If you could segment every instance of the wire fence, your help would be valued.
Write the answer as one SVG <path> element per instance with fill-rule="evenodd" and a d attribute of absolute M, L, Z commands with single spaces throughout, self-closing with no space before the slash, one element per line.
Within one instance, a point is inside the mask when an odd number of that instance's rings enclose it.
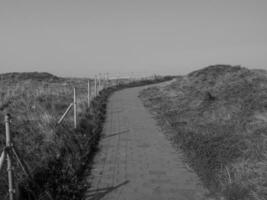
<path fill-rule="evenodd" d="M 65 119 L 71 109 L 73 113 L 73 125 L 75 129 L 77 126 L 77 112 L 81 113 L 85 108 L 90 106 L 90 102 L 97 96 L 102 89 L 109 87 L 115 81 L 109 81 L 108 79 L 95 77 L 95 79 L 82 80 L 78 79 L 56 82 L 25 81 L 23 82 L 1 84 L 0 91 L 0 111 L 12 113 L 15 118 L 15 121 L 19 121 L 21 116 L 33 122 L 37 122 L 37 115 L 44 117 L 44 116 L 51 117 L 51 115 L 45 115 L 44 111 L 51 111 L 54 119 L 58 125 Z M 19 165 L 26 177 L 31 178 L 30 169 L 29 171 L 28 166 L 22 158 L 13 143 L 11 132 L 15 132 L 15 130 L 10 132 L 10 124 L 11 118 L 9 114 L 5 114 L 5 134 L 0 134 L 0 147 L 1 151 L 0 162 L 0 171 L 3 175 L 3 167 L 7 166 L 7 176 L 3 177 L 8 179 L 8 182 L 2 178 L 0 181 L 1 188 L 3 184 L 8 185 L 8 193 L 5 197 L 11 200 L 15 199 L 15 182 L 13 181 L 20 179 L 16 173 L 18 169 L 15 165 Z M 52 197 L 47 190 L 39 199 L 52 199 Z M 69 121 L 72 117 L 68 115 Z M 43 122 L 46 120 L 38 120 Z M 1 112 L 0 117 L 3 115 Z M 14 163 L 13 161 L 18 161 Z"/>
<path fill-rule="evenodd" d="M 9 194 L 4 197 L 10 200 L 15 199 L 16 190 L 15 189 L 15 180 L 20 180 L 23 175 L 31 179 L 30 167 L 23 158 L 28 156 L 27 160 L 36 160 L 30 157 L 34 154 L 19 156 L 28 152 L 18 152 L 16 145 L 23 147 L 23 142 L 27 142 L 27 134 L 35 132 L 38 133 L 32 140 L 33 142 L 40 143 L 39 135 L 38 134 L 42 135 L 42 140 L 48 141 L 53 140 L 53 135 L 54 127 L 64 122 L 68 125 L 73 124 L 73 127 L 76 128 L 80 113 L 90 106 L 90 102 L 105 88 L 124 83 L 128 83 L 131 81 L 137 81 L 137 78 L 125 78 L 109 79 L 105 77 L 100 78 L 96 76 L 94 79 L 74 79 L 62 80 L 54 82 L 29 81 L 9 83 L 0 85 L 0 113 L 0 118 L 4 118 L 3 113 L 12 113 L 12 117 L 8 114 L 5 115 L 5 122 L 4 126 L 0 125 L 0 140 L 0 148 L 1 152 L 0 161 L 0 186 L 5 185 L 9 187 L 0 188 L 0 198 L 2 190 L 7 190 Z M 25 130 L 25 135 L 21 134 L 19 141 L 13 142 L 12 132 L 17 133 L 18 130 L 10 130 L 10 126 L 11 120 L 15 121 L 19 124 L 15 127 L 20 127 Z M 52 199 L 51 195 L 47 190 L 37 199 Z M 3 167 L 7 166 L 7 173 L 3 177 L 4 172 Z M 30 152 L 39 151 L 39 149 L 34 149 L 34 143 Z M 18 174 L 18 169 L 22 170 L 24 175 Z M 149 77 L 145 79 L 152 79 L 155 77 Z M 91 136 L 90 142 L 95 136 Z M 43 135 L 39 133 L 44 131 Z M 69 114 L 71 111 L 73 115 Z M 31 164 L 35 165 L 33 161 Z M 12 161 L 16 161 L 14 164 Z"/>

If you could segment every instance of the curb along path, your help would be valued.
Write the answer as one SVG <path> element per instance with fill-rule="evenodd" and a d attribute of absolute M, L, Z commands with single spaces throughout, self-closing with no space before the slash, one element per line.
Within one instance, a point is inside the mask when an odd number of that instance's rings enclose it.
<path fill-rule="evenodd" d="M 86 194 L 86 200 L 199 200 L 204 199 L 204 190 L 199 183 L 197 176 L 186 168 L 182 160 L 182 156 L 175 150 L 157 125 L 153 117 L 143 105 L 141 101 L 138 97 L 140 91 L 148 86 L 126 89 L 114 93 L 109 99 L 107 111 L 107 117 L 102 137 L 99 146 L 100 150 L 96 153 L 91 173 L 87 180 L 91 185 Z"/>

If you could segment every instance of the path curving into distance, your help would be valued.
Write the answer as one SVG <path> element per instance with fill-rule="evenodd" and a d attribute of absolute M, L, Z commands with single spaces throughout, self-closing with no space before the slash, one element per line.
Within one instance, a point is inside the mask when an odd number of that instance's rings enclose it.
<path fill-rule="evenodd" d="M 188 170 L 182 160 L 182 155 L 175 150 L 162 132 L 149 112 L 138 97 L 140 91 L 147 86 L 125 89 L 114 93 L 109 99 L 107 111 L 107 119 L 105 124 L 102 138 L 100 142 L 100 151 L 96 154 L 91 174 L 88 178 L 88 181 L 91 185 L 86 194 L 85 200 L 199 200 L 204 199 L 204 189 L 200 184 L 198 178 L 193 172 Z"/>

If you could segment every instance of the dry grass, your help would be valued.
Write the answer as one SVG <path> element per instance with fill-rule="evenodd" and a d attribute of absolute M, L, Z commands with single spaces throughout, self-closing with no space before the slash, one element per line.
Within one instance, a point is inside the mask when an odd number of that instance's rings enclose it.
<path fill-rule="evenodd" d="M 177 133 L 171 138 L 178 146 L 184 150 L 188 161 L 202 179 L 205 184 L 213 191 L 220 193 L 228 200 L 262 200 L 267 199 L 267 85 L 267 75 L 261 71 L 254 71 L 239 67 L 223 66 L 212 66 L 192 73 L 186 76 L 178 78 L 177 81 L 166 88 L 153 88 L 142 92 L 142 96 L 147 106 L 157 113 L 159 118 L 167 120 L 171 126 Z M 156 96 L 160 98 L 153 98 Z"/>
<path fill-rule="evenodd" d="M 73 86 L 77 87 L 77 93 L 78 113 L 82 113 L 86 110 L 87 102 L 87 80 L 83 79 L 66 79 L 54 77 L 47 79 L 43 77 L 36 79 L 30 75 L 26 77 L 25 73 L 22 79 L 18 74 L 14 78 L 3 76 L 0 83 L 0 118 L 2 122 L 0 129 L 0 148 L 3 149 L 5 142 L 5 136 L 3 123 L 4 113 L 10 113 L 12 117 L 11 132 L 14 139 L 14 143 L 19 150 L 34 175 L 37 171 L 46 167 L 51 161 L 62 157 L 63 151 L 69 151 L 65 158 L 70 160 L 63 163 L 69 165 L 66 169 L 70 170 L 71 168 L 76 169 L 71 162 L 80 163 L 80 156 L 77 156 L 77 150 L 83 147 L 77 142 L 84 139 L 73 130 L 73 125 L 72 111 L 68 115 L 61 126 L 56 126 L 57 121 L 71 102 L 73 97 Z M 6 170 L 2 170 L 0 178 L 0 196 L 3 200 L 7 190 L 7 183 Z M 16 164 L 15 169 L 15 175 L 16 183 L 22 182 L 25 178 L 22 172 Z"/>

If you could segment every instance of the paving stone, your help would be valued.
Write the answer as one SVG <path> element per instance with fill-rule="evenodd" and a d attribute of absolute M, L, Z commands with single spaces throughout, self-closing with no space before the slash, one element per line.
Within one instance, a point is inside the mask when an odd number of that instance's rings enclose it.
<path fill-rule="evenodd" d="M 153 117 L 143 105 L 141 101 L 138 97 L 139 92 L 145 87 L 140 87 L 119 91 L 112 95 L 108 102 L 107 117 L 103 132 L 103 136 L 100 142 L 100 149 L 94 160 L 93 170 L 87 180 L 90 181 L 91 188 L 87 192 L 86 200 L 183 200 L 200 200 L 205 199 L 205 193 L 206 191 L 200 183 L 198 177 L 193 172 L 188 170 L 183 161 L 182 153 L 175 150 L 157 125 Z"/>

